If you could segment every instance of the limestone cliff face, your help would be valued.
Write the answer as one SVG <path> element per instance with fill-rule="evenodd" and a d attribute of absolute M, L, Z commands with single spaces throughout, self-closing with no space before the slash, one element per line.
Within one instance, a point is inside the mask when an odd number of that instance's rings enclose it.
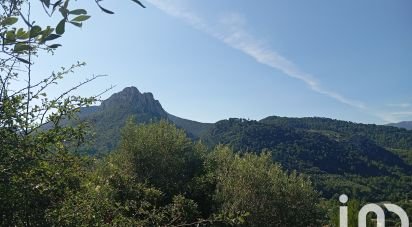
<path fill-rule="evenodd" d="M 125 87 L 122 91 L 112 95 L 98 106 L 83 107 L 80 111 L 79 116 L 81 120 L 89 122 L 92 128 L 95 133 L 95 137 L 88 139 L 92 142 L 90 148 L 84 148 L 86 152 L 90 154 L 97 153 L 103 153 L 111 151 L 115 149 L 120 139 L 121 129 L 129 117 L 133 117 L 137 123 L 142 123 L 155 122 L 163 119 L 172 122 L 178 127 L 186 130 L 190 137 L 197 138 L 212 125 L 188 120 L 171 115 L 164 110 L 159 101 L 155 99 L 152 93 L 142 93 L 135 87 Z"/>
<path fill-rule="evenodd" d="M 154 98 L 152 93 L 142 93 L 135 87 L 127 87 L 120 92 L 114 94 L 106 100 L 102 102 L 101 107 L 103 111 L 108 109 L 113 110 L 128 110 L 128 112 L 149 114 L 154 116 L 163 118 L 167 118 L 167 113 L 162 107 L 159 101 Z"/>

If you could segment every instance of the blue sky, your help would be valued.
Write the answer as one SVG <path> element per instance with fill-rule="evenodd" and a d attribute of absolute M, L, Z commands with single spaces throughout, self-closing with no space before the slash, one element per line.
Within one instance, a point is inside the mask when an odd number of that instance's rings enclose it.
<path fill-rule="evenodd" d="M 91 2 L 82 2 L 80 6 L 87 9 L 92 17 L 81 29 L 70 27 L 61 41 L 63 45 L 54 56 L 42 55 L 34 67 L 36 75 L 46 75 L 59 66 L 66 66 L 77 61 L 85 61 L 88 65 L 62 84 L 67 87 L 95 74 L 109 75 L 78 91 L 83 95 L 93 95 L 111 85 L 117 86 L 102 98 L 129 86 L 136 86 L 141 92 L 152 92 L 168 112 L 181 117 L 206 122 L 212 122 L 231 117 L 258 119 L 272 115 L 296 117 L 319 116 L 366 123 L 384 123 L 412 119 L 412 1 L 406 0 L 356 0 L 268 1 L 208 0 L 141 0 L 148 8 L 142 9 L 131 1 L 104 0 L 102 5 L 116 12 L 115 16 L 104 14 Z M 54 20 L 41 17 L 38 21 L 47 22 Z M 52 90 L 56 95 L 60 88 Z M 36 11 L 40 10 L 37 5 L 33 7 Z"/>

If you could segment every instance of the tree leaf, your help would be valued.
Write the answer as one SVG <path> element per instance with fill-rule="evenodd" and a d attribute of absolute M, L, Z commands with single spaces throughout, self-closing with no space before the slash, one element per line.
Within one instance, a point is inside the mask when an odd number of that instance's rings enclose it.
<path fill-rule="evenodd" d="M 47 47 L 54 49 L 55 49 L 63 45 L 59 44 L 54 44 Z"/>
<path fill-rule="evenodd" d="M 18 20 L 18 18 L 14 17 L 6 17 L 8 18 L 4 18 L 1 22 L 0 24 L 3 26 L 11 25 L 15 24 Z"/>
<path fill-rule="evenodd" d="M 88 20 L 91 16 L 87 15 L 82 15 L 78 16 L 71 20 L 73 22 L 80 22 Z"/>
<path fill-rule="evenodd" d="M 48 9 L 50 6 L 50 0 L 42 0 L 42 1 Z"/>
<path fill-rule="evenodd" d="M 111 11 L 106 9 L 99 5 L 98 5 L 100 9 L 104 12 L 108 14 L 113 14 L 115 13 Z"/>
<path fill-rule="evenodd" d="M 68 8 L 69 0 L 65 0 L 63 7 L 63 8 L 67 9 Z"/>
<path fill-rule="evenodd" d="M 75 9 L 77 10 L 73 10 L 69 12 L 69 14 L 76 15 L 88 14 L 87 13 L 87 11 L 83 9 Z"/>
<path fill-rule="evenodd" d="M 58 35 L 62 35 L 65 31 L 65 23 L 66 23 L 65 19 L 62 19 L 58 24 L 56 28 L 56 32 Z"/>
<path fill-rule="evenodd" d="M 13 51 L 16 52 L 20 52 L 28 50 L 32 47 L 31 46 L 25 43 L 17 43 L 14 47 Z"/>
<path fill-rule="evenodd" d="M 33 26 L 30 31 L 30 38 L 32 38 L 38 36 L 42 31 L 41 27 L 36 25 L 37 26 Z"/>
<path fill-rule="evenodd" d="M 62 0 L 58 0 L 60 1 L 55 2 L 53 6 L 52 13 L 53 14 L 58 6 L 61 4 Z"/>
<path fill-rule="evenodd" d="M 70 23 L 76 26 L 81 28 L 82 27 L 82 23 L 78 22 L 69 21 L 71 22 Z"/>
<path fill-rule="evenodd" d="M 5 43 L 12 43 L 16 41 L 16 37 L 15 30 L 11 30 L 7 32 L 6 35 Z"/>
<path fill-rule="evenodd" d="M 59 35 L 55 34 L 51 34 L 45 38 L 44 41 L 49 41 L 62 37 Z"/>
<path fill-rule="evenodd" d="M 43 37 L 46 38 L 51 34 L 52 34 L 55 29 L 54 29 L 49 26 L 47 26 L 46 29 L 45 28 L 42 32 Z"/>
<path fill-rule="evenodd" d="M 59 10 L 61 14 L 64 19 L 67 19 L 69 12 L 70 11 L 65 8 L 61 7 L 60 9 L 59 7 Z"/>
<path fill-rule="evenodd" d="M 136 0 L 131 0 L 134 2 L 138 4 L 143 8 L 146 8 L 140 1 Z"/>
<path fill-rule="evenodd" d="M 18 57 L 16 57 L 18 60 L 22 62 L 27 64 L 31 64 L 28 60 Z"/>
<path fill-rule="evenodd" d="M 16 34 L 16 38 L 21 39 L 27 39 L 29 38 L 29 34 L 26 32 L 25 32 L 23 28 L 19 28 Z"/>

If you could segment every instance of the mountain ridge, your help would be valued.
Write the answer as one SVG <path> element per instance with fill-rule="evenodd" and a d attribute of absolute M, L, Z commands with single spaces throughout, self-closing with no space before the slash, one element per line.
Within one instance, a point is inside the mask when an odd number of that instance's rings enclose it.
<path fill-rule="evenodd" d="M 412 130 L 412 121 L 403 121 L 396 123 L 390 123 L 385 125 L 390 126 L 391 126 L 399 128 L 403 128 L 408 130 Z"/>
<path fill-rule="evenodd" d="M 178 127 L 184 129 L 192 139 L 197 139 L 205 137 L 219 123 L 204 123 L 182 118 L 169 113 L 164 109 L 159 101 L 155 99 L 153 94 L 149 92 L 142 93 L 134 86 L 124 88 L 122 91 L 113 94 L 107 99 L 102 101 L 100 105 L 81 108 L 79 115 L 80 120 L 90 122 L 97 132 L 107 132 L 112 135 L 112 138 L 106 138 L 110 141 L 119 138 L 120 130 L 127 118 L 134 116 L 138 123 L 146 123 L 163 119 L 172 122 Z M 387 142 L 379 145 L 396 149 L 412 148 L 412 137 L 405 137 L 397 146 L 393 146 L 397 141 L 397 137 L 411 134 L 405 129 L 400 129 L 393 127 L 370 124 L 355 123 L 351 122 L 318 117 L 290 118 L 286 117 L 270 116 L 257 121 L 266 125 L 279 126 L 310 131 L 316 131 L 325 135 L 337 137 L 353 133 L 348 128 L 353 129 L 362 136 L 369 134 L 368 138 L 376 142 L 376 138 L 372 138 L 369 132 L 373 131 L 373 135 L 377 134 L 376 137 L 383 133 L 389 138 Z M 109 142 L 107 152 L 115 148 L 116 142 Z"/>

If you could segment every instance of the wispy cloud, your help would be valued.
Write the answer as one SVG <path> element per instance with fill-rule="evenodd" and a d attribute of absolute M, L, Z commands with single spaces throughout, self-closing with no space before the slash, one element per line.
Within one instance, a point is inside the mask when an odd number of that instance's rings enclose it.
<path fill-rule="evenodd" d="M 412 120 L 410 119 L 412 116 L 412 111 L 394 111 L 392 112 L 381 112 L 377 114 L 375 114 L 387 123 L 392 123 L 396 122 Z"/>
<path fill-rule="evenodd" d="M 386 108 L 384 109 L 390 109 L 388 110 L 378 112 L 377 116 L 379 117 L 387 123 L 391 123 L 395 122 L 406 121 L 411 120 L 412 114 L 412 109 L 411 111 L 412 104 L 404 102 L 405 103 L 396 103 L 386 104 Z"/>
<path fill-rule="evenodd" d="M 412 116 L 412 111 L 402 111 L 398 112 L 392 112 L 391 115 L 400 116 Z"/>
<path fill-rule="evenodd" d="M 229 46 L 238 50 L 251 57 L 262 64 L 278 70 L 288 76 L 299 80 L 307 84 L 310 89 L 316 92 L 334 99 L 340 102 L 359 109 L 366 109 L 365 105 L 361 102 L 357 100 L 350 99 L 338 93 L 322 87 L 315 77 L 301 70 L 292 62 L 275 51 L 265 47 L 262 43 L 245 30 L 244 27 L 246 20 L 238 14 L 234 13 L 230 13 L 223 16 L 222 17 L 219 24 L 212 26 L 194 12 L 176 3 L 176 1 L 164 0 L 148 0 L 148 2 L 171 16 L 181 19 L 195 28 L 223 42 Z M 218 27 L 223 27 L 223 29 L 218 29 Z"/>
<path fill-rule="evenodd" d="M 412 104 L 408 103 L 398 103 L 396 104 L 388 104 L 388 106 L 393 107 L 401 108 L 405 108 L 412 107 Z"/>

